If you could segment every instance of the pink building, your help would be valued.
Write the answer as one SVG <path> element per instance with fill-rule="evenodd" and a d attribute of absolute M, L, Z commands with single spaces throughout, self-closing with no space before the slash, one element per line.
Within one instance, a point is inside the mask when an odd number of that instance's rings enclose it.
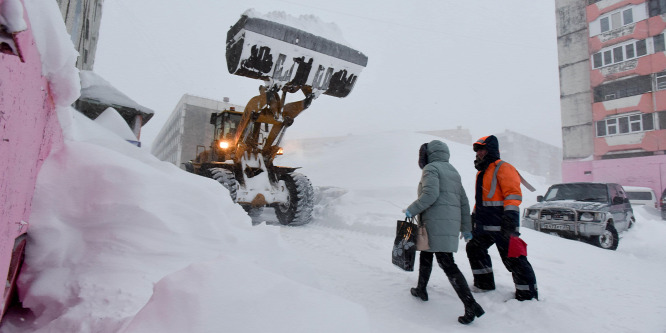
<path fill-rule="evenodd" d="M 664 37 L 666 26 L 666 0 L 556 0 L 557 24 L 563 132 L 563 182 L 585 181 L 615 182 L 624 185 L 651 187 L 658 195 L 666 188 L 666 43 Z"/>
<path fill-rule="evenodd" d="M 28 17 L 22 9 L 18 15 L 7 12 L 7 8 L 23 9 L 23 0 L 0 0 L 0 6 L 4 19 L 10 21 L 9 27 L 0 31 L 0 202 L 1 206 L 0 213 L 0 276 L 7 277 L 8 286 L 12 286 L 18 270 L 29 222 L 33 194 L 38 173 L 43 162 L 53 148 L 62 145 L 63 140 L 60 126 L 56 116 L 54 104 L 49 84 L 42 74 L 42 62 L 34 40 Z M 4 313 L 13 288 L 4 288 L 0 315 Z"/>

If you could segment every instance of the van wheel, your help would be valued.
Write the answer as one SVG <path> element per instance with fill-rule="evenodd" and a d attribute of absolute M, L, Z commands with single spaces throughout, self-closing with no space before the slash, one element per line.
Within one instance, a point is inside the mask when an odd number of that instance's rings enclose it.
<path fill-rule="evenodd" d="M 619 244 L 619 239 L 617 231 L 612 224 L 608 224 L 605 231 L 599 236 L 592 237 L 593 244 L 601 248 L 611 250 L 616 250 Z"/>

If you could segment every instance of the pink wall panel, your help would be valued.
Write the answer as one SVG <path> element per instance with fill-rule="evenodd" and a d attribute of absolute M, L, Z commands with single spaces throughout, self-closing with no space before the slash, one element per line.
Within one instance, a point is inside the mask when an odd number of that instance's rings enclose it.
<path fill-rule="evenodd" d="M 20 233 L 26 231 L 27 225 L 20 230 L 18 223 L 22 221 L 29 222 L 32 198 L 39 169 L 53 147 L 62 145 L 62 132 L 56 115 L 47 80 L 41 75 L 42 63 L 32 35 L 32 31 L 29 29 L 15 34 L 15 41 L 21 51 L 23 62 L 18 56 L 0 53 L 0 206 L 0 278 L 6 276 L 14 240 Z M 24 12 L 24 20 L 29 23 Z"/>
<path fill-rule="evenodd" d="M 628 186 L 640 186 L 649 187 L 653 189 L 658 196 L 666 186 L 666 155 L 660 155 L 658 156 L 641 157 L 629 159 L 598 160 L 594 161 L 565 161 L 563 164 L 563 182 L 577 182 L 582 181 L 605 182 L 613 182 Z"/>

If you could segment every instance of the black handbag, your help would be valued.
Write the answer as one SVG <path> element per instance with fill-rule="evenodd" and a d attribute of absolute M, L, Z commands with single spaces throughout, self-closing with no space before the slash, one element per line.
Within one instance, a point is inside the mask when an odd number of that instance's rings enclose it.
<path fill-rule="evenodd" d="M 417 226 L 414 222 L 413 218 L 408 218 L 404 221 L 397 220 L 396 236 L 393 247 L 392 256 L 392 263 L 397 266 L 406 271 L 413 271 L 415 262 L 416 252 L 416 238 Z"/>

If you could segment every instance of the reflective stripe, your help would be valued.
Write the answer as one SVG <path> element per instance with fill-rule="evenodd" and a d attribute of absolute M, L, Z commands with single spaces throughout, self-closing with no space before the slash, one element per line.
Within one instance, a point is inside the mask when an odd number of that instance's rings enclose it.
<path fill-rule="evenodd" d="M 516 290 L 528 291 L 532 290 L 530 288 L 530 285 L 521 285 L 515 284 Z M 537 285 L 535 284 L 533 285 L 534 289 L 534 290 L 538 290 Z"/>
<path fill-rule="evenodd" d="M 490 231 L 501 231 L 501 227 L 499 226 L 483 226 L 483 230 Z"/>
<path fill-rule="evenodd" d="M 474 275 L 478 275 L 485 274 L 493 273 L 493 271 L 491 267 L 487 267 L 489 268 L 475 269 L 472 270 L 472 271 Z"/>
<path fill-rule="evenodd" d="M 522 202 L 522 197 L 521 195 L 513 194 L 511 195 L 509 195 L 505 197 L 505 200 L 521 200 Z"/>
<path fill-rule="evenodd" d="M 483 201 L 483 206 L 502 206 L 504 205 L 504 201 Z"/>
<path fill-rule="evenodd" d="M 519 212 L 520 210 L 518 206 L 512 205 L 508 205 L 504 207 L 504 210 L 507 211 L 517 211 Z"/>
<path fill-rule="evenodd" d="M 491 188 L 488 195 L 487 194 L 487 198 L 492 198 L 494 195 L 496 189 L 497 181 L 497 174 L 501 165 L 506 162 L 502 161 L 500 161 L 496 166 L 494 171 L 493 176 L 491 183 Z"/>

